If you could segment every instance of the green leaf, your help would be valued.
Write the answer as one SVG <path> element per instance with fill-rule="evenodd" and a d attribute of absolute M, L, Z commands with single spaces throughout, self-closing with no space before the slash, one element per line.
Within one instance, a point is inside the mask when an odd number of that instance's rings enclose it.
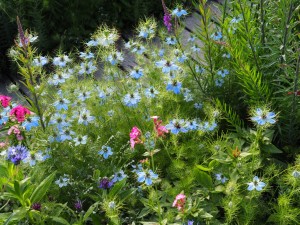
<path fill-rule="evenodd" d="M 59 217 L 51 217 L 51 218 L 53 221 L 61 224 L 69 225 L 71 224 L 64 219 L 65 218 Z"/>
<path fill-rule="evenodd" d="M 272 144 L 268 144 L 270 145 L 263 145 L 261 148 L 261 150 L 267 153 L 274 154 L 278 154 L 282 153 L 282 151 Z"/>
<path fill-rule="evenodd" d="M 5 167 L 5 166 L 0 164 L 0 177 L 3 178 L 1 177 L 6 177 L 7 179 L 8 175 L 7 167 Z"/>
<path fill-rule="evenodd" d="M 151 212 L 151 209 L 147 208 L 143 208 L 137 218 L 141 218 L 147 215 Z"/>
<path fill-rule="evenodd" d="M 201 165 L 196 165 L 197 168 L 203 171 L 207 171 L 207 172 L 211 170 L 211 168 L 208 168 Z"/>
<path fill-rule="evenodd" d="M 86 221 L 93 212 L 96 207 L 97 207 L 99 203 L 97 202 L 95 203 L 89 207 L 89 208 L 85 214 L 82 220 L 83 222 Z"/>
<path fill-rule="evenodd" d="M 118 194 L 125 185 L 126 183 L 126 179 L 124 179 L 116 183 L 110 191 L 108 195 L 108 196 L 112 198 Z"/>
<path fill-rule="evenodd" d="M 55 176 L 56 172 L 54 172 L 51 174 L 42 181 L 39 185 L 34 191 L 31 196 L 30 199 L 32 203 L 39 202 L 44 196 L 50 187 Z"/>
<path fill-rule="evenodd" d="M 195 170 L 195 178 L 196 182 L 197 182 L 204 187 L 208 188 L 212 188 L 213 186 L 212 178 L 207 173 L 202 171 L 197 168 Z"/>
<path fill-rule="evenodd" d="M 10 223 L 13 222 L 19 222 L 26 217 L 27 212 L 26 208 L 21 208 L 16 210 L 9 216 L 9 218 L 5 221 L 4 225 L 14 224 L 16 223 Z"/>

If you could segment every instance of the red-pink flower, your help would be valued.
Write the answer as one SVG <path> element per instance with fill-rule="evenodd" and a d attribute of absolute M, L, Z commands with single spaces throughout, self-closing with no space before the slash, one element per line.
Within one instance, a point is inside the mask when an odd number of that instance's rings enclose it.
<path fill-rule="evenodd" d="M 13 126 L 9 128 L 8 133 L 8 135 L 12 135 L 10 134 L 14 133 L 17 139 L 18 140 L 20 141 L 24 139 L 22 135 L 20 129 L 19 131 L 19 126 L 17 125 L 13 125 Z"/>
<path fill-rule="evenodd" d="M 143 143 L 142 142 L 140 139 L 141 135 L 141 131 L 135 126 L 136 127 L 133 127 L 130 133 L 130 140 L 131 148 L 134 148 L 135 144 L 139 143 Z"/>
<path fill-rule="evenodd" d="M 180 211 L 183 211 L 186 200 L 186 196 L 185 195 L 180 193 L 180 194 L 177 195 L 174 201 L 172 206 L 174 207 L 178 207 L 176 208 Z"/>
<path fill-rule="evenodd" d="M 158 120 L 159 117 L 157 116 L 152 116 L 151 119 L 152 117 L 155 127 L 154 125 L 154 130 L 155 130 L 158 137 L 164 137 L 165 134 L 169 132 L 165 127 L 166 126 L 161 125 L 162 121 L 163 120 Z"/>
<path fill-rule="evenodd" d="M 0 101 L 3 107 L 6 108 L 8 106 L 9 106 L 11 98 L 11 97 L 3 95 L 0 95 Z"/>
<path fill-rule="evenodd" d="M 19 122 L 23 122 L 25 120 L 25 116 L 30 114 L 31 113 L 30 110 L 25 107 L 21 106 L 23 105 L 19 105 L 15 107 L 10 111 L 10 115 L 15 117 L 18 121 Z"/>

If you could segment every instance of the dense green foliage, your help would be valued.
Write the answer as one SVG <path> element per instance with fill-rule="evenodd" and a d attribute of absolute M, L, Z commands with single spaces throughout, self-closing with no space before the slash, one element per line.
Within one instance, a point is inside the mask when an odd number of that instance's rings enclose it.
<path fill-rule="evenodd" d="M 300 123 L 299 100 L 299 73 L 300 63 L 298 21 L 299 17 L 299 0 L 266 1 L 262 0 L 251 1 L 245 0 L 225 1 L 220 15 L 214 15 L 205 0 L 201 0 L 195 4 L 200 14 L 200 23 L 188 37 L 183 33 L 185 12 L 177 7 L 165 21 L 172 18 L 172 33 L 160 26 L 153 18 L 142 20 L 136 27 L 136 35 L 124 43 L 125 49 L 123 53 L 117 48 L 118 30 L 105 25 L 100 25 L 79 51 L 68 54 L 60 52 L 53 58 L 42 56 L 36 47 L 35 37 L 29 32 L 23 33 L 19 22 L 19 35 L 10 53 L 28 90 L 28 108 L 18 105 L 8 97 L 0 95 L 1 106 L 0 123 L 1 127 L 0 158 L 0 222 L 10 225 L 19 222 L 26 224 L 70 224 L 74 225 L 95 224 L 191 225 L 200 224 L 269 224 L 292 225 L 300 223 L 300 179 L 299 130 Z M 123 65 L 125 60 L 132 60 L 136 63 L 132 67 Z M 52 67 L 53 71 L 45 70 L 47 64 Z M 154 37 L 159 37 L 160 42 L 153 42 Z"/>

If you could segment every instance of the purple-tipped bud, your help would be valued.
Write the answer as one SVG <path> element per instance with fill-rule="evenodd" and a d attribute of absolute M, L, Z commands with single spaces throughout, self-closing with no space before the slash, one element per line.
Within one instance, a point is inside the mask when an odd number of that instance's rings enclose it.
<path fill-rule="evenodd" d="M 26 37 L 25 36 L 21 23 L 18 16 L 17 17 L 17 22 L 18 30 L 20 38 L 20 40 L 22 44 L 23 48 L 24 47 L 27 45 L 28 41 Z"/>
<path fill-rule="evenodd" d="M 108 178 L 104 177 L 100 182 L 99 188 L 104 189 L 108 189 L 112 187 L 114 183 L 114 182 L 109 180 Z"/>
<path fill-rule="evenodd" d="M 171 15 L 168 10 L 165 4 L 164 0 L 162 0 L 162 4 L 164 12 L 164 24 L 167 28 L 168 32 L 170 32 L 172 30 Z"/>
<path fill-rule="evenodd" d="M 82 208 L 82 203 L 79 199 L 74 205 L 74 206 L 76 210 L 76 211 L 80 211 Z"/>
<path fill-rule="evenodd" d="M 41 211 L 41 204 L 39 203 L 33 203 L 31 207 L 33 209 L 39 211 Z"/>

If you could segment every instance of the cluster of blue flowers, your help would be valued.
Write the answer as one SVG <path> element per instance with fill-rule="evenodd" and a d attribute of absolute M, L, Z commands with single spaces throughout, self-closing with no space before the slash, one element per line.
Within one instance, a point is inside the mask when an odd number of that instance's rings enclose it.
<path fill-rule="evenodd" d="M 189 131 L 193 131 L 197 130 L 205 132 L 209 131 L 213 131 L 217 126 L 218 125 L 214 122 L 210 123 L 208 122 L 198 123 L 197 120 L 186 121 L 183 119 L 172 119 L 169 124 L 166 125 L 166 129 L 170 130 L 172 134 L 186 133 Z"/>

